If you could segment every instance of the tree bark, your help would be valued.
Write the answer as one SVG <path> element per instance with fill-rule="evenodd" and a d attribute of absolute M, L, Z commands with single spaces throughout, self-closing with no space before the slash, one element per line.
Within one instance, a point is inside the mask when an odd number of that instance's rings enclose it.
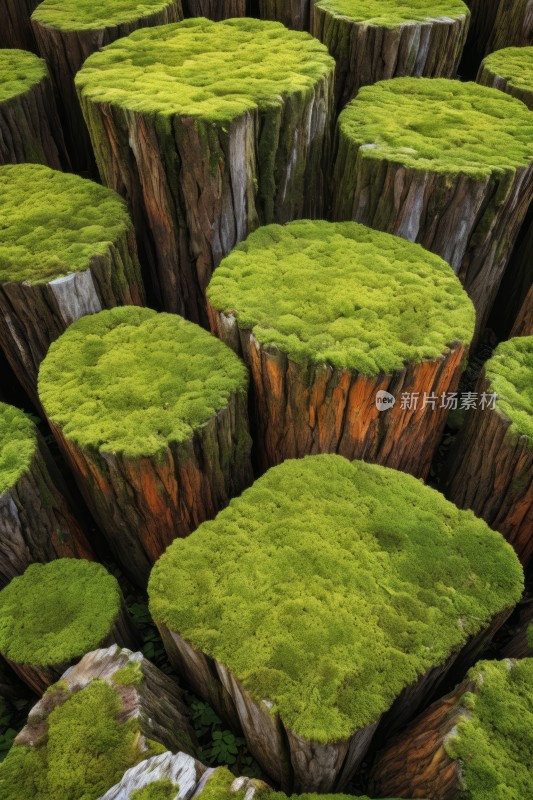
<path fill-rule="evenodd" d="M 36 45 L 31 27 L 30 18 L 32 13 L 38 4 L 40 0 L 3 0 L 1 13 L 2 21 L 0 28 L 0 48 L 13 48 L 37 52 Z"/>
<path fill-rule="evenodd" d="M 474 80 L 482 60 L 489 50 L 487 49 L 498 11 L 500 0 L 464 0 L 470 9 L 471 15 L 468 33 L 459 69 L 462 79 Z"/>
<path fill-rule="evenodd" d="M 517 623 L 513 630 L 513 635 L 507 642 L 501 651 L 501 657 L 506 658 L 519 659 L 533 657 L 533 596 L 521 601 L 519 608 L 519 614 Z"/>
<path fill-rule="evenodd" d="M 533 285 L 531 285 L 527 294 L 523 302 L 510 333 L 510 338 L 518 336 L 526 336 L 533 335 Z"/>
<path fill-rule="evenodd" d="M 221 3 L 220 0 L 183 0 L 184 12 L 186 17 L 205 17 L 217 21 L 239 17 L 243 17 L 248 15 L 248 0 L 225 0 Z"/>
<path fill-rule="evenodd" d="M 157 781 L 166 779 L 176 786 L 176 797 L 171 800 L 181 800 L 199 795 L 208 778 L 214 773 L 215 769 L 206 767 L 198 761 L 182 752 L 175 754 L 168 752 L 145 760 L 125 772 L 122 780 L 103 795 L 99 800 L 131 800 L 133 793 Z"/>
<path fill-rule="evenodd" d="M 493 28 L 487 46 L 487 53 L 493 52 L 509 46 L 533 46 L 533 0 L 500 0 Z"/>
<path fill-rule="evenodd" d="M 298 30 L 303 30 L 308 31 L 310 26 L 311 7 L 313 0 L 259 0 L 260 18 L 269 20 L 280 21 L 287 27 Z"/>

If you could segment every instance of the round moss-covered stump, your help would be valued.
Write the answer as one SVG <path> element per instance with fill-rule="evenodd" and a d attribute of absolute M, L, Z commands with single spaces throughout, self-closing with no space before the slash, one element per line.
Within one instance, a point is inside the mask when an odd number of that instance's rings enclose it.
<path fill-rule="evenodd" d="M 30 21 L 31 14 L 40 0 L 2 0 L 2 5 L 1 9 L 2 17 L 2 23 L 0 27 L 0 48 L 15 48 L 37 52 Z"/>
<path fill-rule="evenodd" d="M 526 564 L 533 553 L 533 335 L 514 338 L 500 344 L 482 372 L 477 388 L 478 404 L 476 410 L 469 412 L 452 459 L 448 495 L 460 508 L 470 508 L 493 528 L 500 531 L 514 547 L 522 563 Z"/>
<path fill-rule="evenodd" d="M 18 675 L 37 693 L 43 693 L 46 688 L 58 680 L 66 669 L 78 661 L 88 652 L 114 643 L 134 648 L 138 642 L 138 637 L 127 612 L 119 585 L 115 577 L 99 564 L 81 559 L 70 558 L 56 560 L 46 564 L 31 564 L 22 576 L 14 578 L 0 593 L 0 652 Z"/>
<path fill-rule="evenodd" d="M 61 478 L 44 442 L 33 422 L 21 410 L 0 402 L 0 586 L 5 586 L 14 577 L 23 573 L 31 562 L 46 562 L 61 557 L 92 558 L 92 552 L 88 542 L 70 507 Z"/>
<path fill-rule="evenodd" d="M 533 774 L 531 759 L 533 740 L 533 703 L 531 692 L 533 677 L 533 658 L 520 661 L 482 661 L 472 668 L 465 679 L 449 694 L 432 705 L 396 739 L 388 745 L 375 762 L 371 777 L 372 790 L 382 796 L 442 798 L 446 800 L 482 800 L 501 797 L 522 799 L 533 795 Z"/>
<path fill-rule="evenodd" d="M 444 79 L 398 78 L 361 89 L 356 99 L 339 116 L 333 194 L 333 213 L 335 220 L 351 219 L 420 243 L 450 263 L 473 300 L 477 315 L 477 334 L 483 329 L 519 230 L 533 195 L 533 115 L 520 101 L 492 88 Z"/>
<path fill-rule="evenodd" d="M 89 56 L 110 43 L 138 29 L 180 21 L 183 17 L 182 0 L 109 0 L 95 8 L 94 0 L 43 0 L 33 14 L 31 20 L 34 34 L 39 52 L 48 62 L 60 96 L 60 109 L 72 162 L 78 172 L 93 174 L 97 173 L 91 141 L 81 111 L 74 84 L 74 77 Z"/>
<path fill-rule="evenodd" d="M 86 317 L 74 324 L 52 345 L 39 373 L 39 396 L 50 423 L 73 470 L 86 501 L 120 564 L 138 584 L 145 585 L 151 566 L 176 536 L 186 536 L 206 519 L 212 517 L 251 481 L 250 448 L 247 414 L 247 369 L 233 352 L 206 331 L 176 315 L 160 314 L 148 309 L 123 307 Z"/>
<path fill-rule="evenodd" d="M 503 538 L 470 512 L 461 511 L 439 494 L 405 473 L 330 454 L 286 461 L 266 473 L 212 521 L 204 523 L 191 538 L 174 542 L 154 567 L 149 584 L 150 610 L 162 635 L 170 660 L 196 691 L 230 721 L 241 723 L 250 750 L 266 772 L 286 790 L 327 792 L 346 785 L 366 753 L 380 720 L 389 733 L 415 715 L 428 693 L 436 688 L 453 662 L 471 663 L 479 648 L 508 615 L 522 593 L 522 571 L 515 554 Z"/>
<path fill-rule="evenodd" d="M 517 98 L 527 105 L 529 109 L 533 111 L 533 46 L 528 47 L 509 47 L 492 53 L 483 60 L 478 73 L 477 83 L 499 89 Z"/>
<path fill-rule="evenodd" d="M 312 0 L 259 0 L 259 10 L 261 18 L 280 22 L 289 28 L 297 30 L 309 30 L 311 12 Z"/>
<path fill-rule="evenodd" d="M 215 265 L 258 224 L 322 214 L 335 63 L 324 46 L 310 35 L 286 30 L 281 24 L 245 18 L 216 23 L 205 19 L 193 19 L 154 30 L 138 31 L 90 57 L 75 80 L 103 180 L 129 199 L 144 260 L 152 272 L 153 286 L 158 306 L 207 324 L 204 293 Z"/>
<path fill-rule="evenodd" d="M 229 255 L 215 271 L 208 290 L 212 330 L 244 359 L 252 375 L 255 441 L 263 469 L 287 459 L 320 452 L 334 452 L 349 458 L 362 458 L 426 476 L 448 412 L 441 396 L 457 389 L 463 363 L 474 328 L 474 306 L 448 264 L 420 246 L 352 222 L 296 221 L 283 227 L 274 225 L 259 229 Z M 390 393 L 393 404 L 380 410 L 376 401 Z"/>
<path fill-rule="evenodd" d="M 246 16 L 248 12 L 248 5 L 253 0 L 221 0 L 191 0 L 182 0 L 185 16 L 190 17 L 204 17 L 216 21 Z"/>
<path fill-rule="evenodd" d="M 469 19 L 469 10 L 462 0 L 411 0 L 398 4 L 397 0 L 315 0 L 311 10 L 311 33 L 327 45 L 337 64 L 335 86 L 337 107 L 341 108 L 356 95 L 361 87 L 385 79 L 405 76 L 454 78 L 465 42 Z"/>
<path fill-rule="evenodd" d="M 0 49 L 0 165 L 30 162 L 44 164 L 57 169 L 69 166 L 53 89 L 46 62 L 32 53 L 17 49 Z"/>
<path fill-rule="evenodd" d="M 72 174 L 61 173 L 37 164 L 7 165 L 0 170 L 0 343 L 17 377 L 33 401 L 38 404 L 36 387 L 38 369 L 51 343 L 74 321 L 84 315 L 122 304 L 143 304 L 144 294 L 133 227 L 124 200 L 108 189 Z"/>

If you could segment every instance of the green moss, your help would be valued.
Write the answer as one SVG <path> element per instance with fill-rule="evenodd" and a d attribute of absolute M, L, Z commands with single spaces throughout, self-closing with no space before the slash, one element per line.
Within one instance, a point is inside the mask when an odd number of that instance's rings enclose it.
<path fill-rule="evenodd" d="M 455 19 L 469 15 L 468 7 L 460 0 L 399 0 L 344 0 L 318 0 L 315 5 L 335 16 L 347 17 L 350 21 L 383 27 L 391 28 L 414 22 L 426 22 L 441 18 Z"/>
<path fill-rule="evenodd" d="M 533 796 L 533 699 L 531 691 L 533 684 L 533 659 L 525 659 L 515 663 L 508 661 L 479 662 L 468 674 L 475 683 L 476 689 L 464 697 L 463 701 L 468 711 L 468 716 L 458 724 L 456 731 L 447 741 L 446 749 L 451 758 L 460 759 L 463 789 L 461 796 L 468 800 L 522 800 Z"/>
<path fill-rule="evenodd" d="M 473 335 L 475 316 L 473 305 L 450 266 L 439 257 L 408 241 L 352 222 L 296 221 L 285 226 L 271 225 L 258 229 L 230 253 L 215 271 L 208 289 L 208 298 L 214 308 L 235 315 L 241 329 L 251 330 L 261 345 L 277 347 L 300 365 L 330 363 L 340 368 L 349 368 L 369 375 L 403 369 L 405 362 L 419 362 L 425 358 L 437 358 L 455 341 L 469 343 Z"/>
<path fill-rule="evenodd" d="M 229 121 L 251 109 L 280 106 L 286 94 L 305 95 L 313 92 L 316 82 L 333 71 L 334 63 L 325 46 L 306 33 L 289 31 L 282 24 L 246 18 L 235 19 L 216 23 L 200 17 L 169 25 L 139 30 L 90 56 L 76 78 L 77 88 L 85 98 L 94 102 L 107 102 L 137 111 L 187 115 L 210 121 Z"/>
<path fill-rule="evenodd" d="M 533 45 L 524 47 L 510 47 L 499 50 L 490 54 L 483 60 L 482 64 L 490 73 L 504 79 L 507 83 L 512 93 L 529 95 L 531 99 L 529 103 L 533 102 Z"/>
<path fill-rule="evenodd" d="M 166 779 L 161 779 L 148 784 L 141 788 L 131 792 L 130 800 L 174 800 L 178 794 L 179 790 L 179 786 Z"/>
<path fill-rule="evenodd" d="M 115 672 L 112 677 L 113 683 L 119 686 L 129 686 L 133 685 L 138 686 L 142 683 L 144 678 L 140 662 L 131 662 L 126 665 Z"/>
<path fill-rule="evenodd" d="M 494 352 L 492 357 L 486 362 L 485 369 L 491 391 L 497 395 L 496 406 L 511 422 L 509 431 L 512 436 L 525 435 L 529 437 L 531 446 L 533 446 L 533 336 L 525 336 L 511 339 L 500 344 Z"/>
<path fill-rule="evenodd" d="M 111 0 L 95 5 L 94 0 L 44 0 L 32 14 L 32 19 L 46 26 L 66 31 L 96 30 L 137 20 L 155 14 L 173 4 L 176 0 Z"/>
<path fill-rule="evenodd" d="M 22 576 L 16 577 L 0 592 L 0 653 L 16 662 L 36 666 L 56 665 L 73 660 L 98 647 L 109 634 L 120 611 L 121 595 L 117 580 L 99 564 L 77 559 L 59 559 L 46 564 L 31 564 Z"/>
<path fill-rule="evenodd" d="M 39 283 L 89 268 L 92 257 L 104 256 L 121 235 L 132 227 L 124 201 L 113 191 L 76 175 L 59 172 L 38 164 L 3 165 L 0 173 L 0 282 L 13 281 Z"/>
<path fill-rule="evenodd" d="M 352 144 L 365 148 L 359 151 L 360 157 L 395 162 L 414 169 L 455 174 L 464 174 L 480 179 L 498 171 L 509 171 L 528 165 L 533 159 L 533 116 L 520 101 L 493 88 L 454 80 L 427 78 L 395 78 L 362 88 L 354 99 L 339 116 L 340 134 Z"/>
<path fill-rule="evenodd" d="M 4 103 L 18 95 L 22 95 L 41 82 L 48 74 L 46 62 L 32 53 L 24 50 L 14 49 L 0 49 L 0 103 Z"/>
<path fill-rule="evenodd" d="M 30 468 L 37 446 L 37 431 L 35 426 L 28 416 L 19 409 L 0 402 L 0 496 L 7 490 L 13 487 L 17 482 Z"/>
<path fill-rule="evenodd" d="M 176 315 L 130 306 L 117 308 L 82 318 L 72 325 L 52 345 L 40 369 L 39 378 L 39 395 L 49 418 L 61 427 L 65 436 L 83 448 L 112 453 L 120 452 L 128 457 L 154 456 L 163 452 L 170 442 L 180 443 L 188 440 L 221 409 L 225 408 L 231 394 L 247 392 L 247 370 L 230 348 L 198 326 Z"/>
<path fill-rule="evenodd" d="M 188 539 L 175 541 L 153 568 L 149 585 L 151 616 L 179 633 L 196 647 L 226 665 L 241 681 L 258 703 L 268 698 L 288 728 L 312 741 L 329 742 L 344 738 L 376 720 L 402 691 L 432 666 L 442 663 L 497 613 L 514 605 L 520 597 L 523 578 L 521 566 L 510 544 L 469 511 L 461 511 L 439 494 L 405 473 L 332 455 L 323 455 L 288 461 L 270 470 L 214 519 L 201 525 Z"/>

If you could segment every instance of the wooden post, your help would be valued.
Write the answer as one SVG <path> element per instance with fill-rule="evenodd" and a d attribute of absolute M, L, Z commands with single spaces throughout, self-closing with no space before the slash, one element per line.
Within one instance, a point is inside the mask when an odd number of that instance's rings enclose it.
<path fill-rule="evenodd" d="M 13 48 L 37 52 L 30 21 L 31 14 L 40 0 L 3 0 L 2 5 L 2 24 L 0 27 L 0 48 Z"/>
<path fill-rule="evenodd" d="M 120 304 L 145 302 L 133 228 L 124 201 L 108 189 L 72 174 L 64 174 L 36 164 L 7 165 L 0 169 L 0 197 L 2 262 L 0 266 L 0 343 L 18 379 L 37 407 L 39 403 L 36 389 L 38 368 L 51 343 L 78 317 Z"/>
<path fill-rule="evenodd" d="M 259 0 L 259 7 L 260 15 L 262 19 L 279 21 L 289 28 L 297 30 L 309 30 L 312 0 Z"/>
<path fill-rule="evenodd" d="M 204 293 L 213 269 L 230 250 L 260 223 L 322 215 L 335 64 L 324 46 L 307 34 L 288 31 L 281 25 L 247 18 L 216 23 L 205 19 L 190 19 L 172 26 L 136 32 L 89 58 L 75 80 L 103 181 L 127 197 L 137 229 L 141 255 L 151 271 L 157 306 L 207 324 Z M 154 80 L 162 90 L 154 97 Z M 236 80 L 240 86 L 237 98 L 233 92 Z M 183 90 L 175 93 L 176 80 Z"/>
<path fill-rule="evenodd" d="M 86 317 L 74 324 L 52 345 L 39 373 L 39 394 L 49 422 L 74 473 L 81 492 L 121 566 L 139 584 L 145 586 L 151 566 L 176 536 L 186 536 L 251 482 L 250 441 L 247 416 L 247 370 L 233 352 L 206 331 L 176 315 L 160 314 L 148 309 L 124 307 Z"/>
<path fill-rule="evenodd" d="M 249 0 L 223 0 L 223 3 L 218 0 L 183 0 L 184 12 L 186 17 L 204 17 L 216 21 L 247 16 Z"/>

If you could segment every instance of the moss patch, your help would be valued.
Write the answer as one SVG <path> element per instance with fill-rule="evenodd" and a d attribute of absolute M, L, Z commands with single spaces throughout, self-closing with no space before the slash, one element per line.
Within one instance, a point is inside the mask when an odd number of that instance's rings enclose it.
<path fill-rule="evenodd" d="M 46 564 L 31 564 L 22 576 L 16 577 L 0 592 L 0 653 L 16 662 L 36 666 L 56 665 L 73 660 L 98 647 L 110 632 L 119 614 L 121 601 L 120 590 L 116 579 L 99 564 L 77 559 L 59 559 Z"/>
<path fill-rule="evenodd" d="M 491 391 L 497 395 L 496 406 L 512 422 L 509 431 L 512 436 L 525 435 L 529 437 L 531 446 L 533 447 L 533 336 L 517 337 L 501 343 L 496 349 L 492 357 L 486 362 L 485 369 Z"/>
<path fill-rule="evenodd" d="M 482 64 L 490 73 L 503 79 L 507 82 L 511 94 L 515 93 L 520 96 L 529 95 L 529 107 L 533 106 L 533 46 L 528 47 L 511 47 L 502 49 L 490 54 L 483 60 Z"/>
<path fill-rule="evenodd" d="M 307 739 L 326 742 L 342 739 L 376 720 L 403 690 L 431 667 L 441 663 L 501 610 L 513 606 L 520 598 L 523 576 L 517 557 L 509 544 L 470 511 L 461 511 L 434 490 L 401 472 L 332 455 L 320 455 L 286 462 L 270 470 L 213 520 L 202 524 L 190 538 L 175 541 L 155 565 L 148 583 L 152 616 L 228 667 L 242 682 L 257 702 L 270 699 L 287 727 Z"/>
<path fill-rule="evenodd" d="M 185 442 L 218 411 L 225 408 L 231 395 L 247 391 L 247 369 L 230 348 L 198 326 L 175 315 L 129 306 L 117 308 L 82 318 L 72 325 L 52 345 L 40 369 L 39 378 L 39 395 L 49 418 L 62 428 L 64 434 L 82 448 L 101 452 L 122 453 L 127 457 L 154 456 L 164 451 L 170 442 Z"/>
<path fill-rule="evenodd" d="M 411 78 L 395 78 L 362 88 L 354 99 L 339 116 L 340 135 L 354 145 L 365 148 L 359 151 L 359 157 L 394 162 L 413 169 L 452 174 L 465 174 L 480 180 L 495 171 L 511 171 L 529 164 L 533 158 L 533 116 L 522 102 L 493 88 L 447 79 Z"/>
<path fill-rule="evenodd" d="M 416 363 L 441 356 L 453 342 L 469 343 L 473 335 L 475 316 L 473 305 L 450 266 L 439 257 L 404 239 L 351 222 L 297 221 L 284 226 L 272 225 L 258 229 L 230 253 L 215 271 L 208 289 L 208 299 L 214 308 L 235 315 L 241 329 L 251 330 L 261 345 L 277 347 L 298 364 L 331 364 L 370 375 L 403 369 L 405 362 Z"/>
<path fill-rule="evenodd" d="M 17 482 L 30 468 L 37 445 L 37 431 L 34 424 L 26 414 L 19 409 L 4 403 L 0 403 L 0 496 L 7 490 L 13 487 Z"/>
<path fill-rule="evenodd" d="M 89 268 L 92 257 L 103 256 L 122 234 L 132 227 L 124 201 L 114 192 L 102 186 L 73 174 L 63 173 L 38 164 L 3 165 L 0 169 L 0 282 L 10 281 L 39 283 Z"/>
<path fill-rule="evenodd" d="M 173 800 L 178 794 L 179 786 L 166 779 L 160 779 L 149 784 L 139 789 L 132 791 L 130 796 L 131 800 Z"/>
<path fill-rule="evenodd" d="M 334 63 L 325 46 L 308 34 L 287 30 L 282 24 L 246 18 L 235 19 L 216 23 L 203 18 L 186 20 L 176 24 L 140 30 L 113 43 L 88 59 L 76 78 L 76 85 L 84 97 L 94 102 L 107 102 L 142 112 L 156 112 L 164 115 L 181 114 L 211 121 L 229 121 L 251 109 L 281 106 L 287 94 L 304 95 L 313 91 L 317 81 L 333 71 Z"/>
<path fill-rule="evenodd" d="M 173 4 L 175 0 L 111 0 L 95 5 L 94 0 L 44 0 L 32 14 L 32 19 L 44 25 L 64 31 L 72 31 L 95 30 L 132 21 L 155 14 Z"/>
<path fill-rule="evenodd" d="M 316 6 L 335 16 L 347 17 L 350 21 L 383 27 L 391 28 L 414 22 L 425 22 L 443 18 L 452 19 L 467 16 L 469 12 L 467 6 L 460 0 L 404 0 L 399 2 L 395 0 L 318 0 Z"/>
<path fill-rule="evenodd" d="M 4 103 L 16 96 L 23 94 L 42 81 L 48 74 L 46 62 L 32 53 L 24 50 L 14 49 L 0 49 L 0 103 Z"/>
<path fill-rule="evenodd" d="M 447 741 L 446 749 L 451 758 L 460 759 L 464 791 L 462 796 L 471 800 L 519 800 L 533 796 L 533 698 L 530 690 L 533 685 L 533 659 L 525 659 L 514 664 L 508 661 L 479 662 L 469 673 L 469 677 L 476 683 L 476 691 L 466 694 L 462 701 L 468 711 L 468 718 L 458 724 L 456 734 Z"/>

